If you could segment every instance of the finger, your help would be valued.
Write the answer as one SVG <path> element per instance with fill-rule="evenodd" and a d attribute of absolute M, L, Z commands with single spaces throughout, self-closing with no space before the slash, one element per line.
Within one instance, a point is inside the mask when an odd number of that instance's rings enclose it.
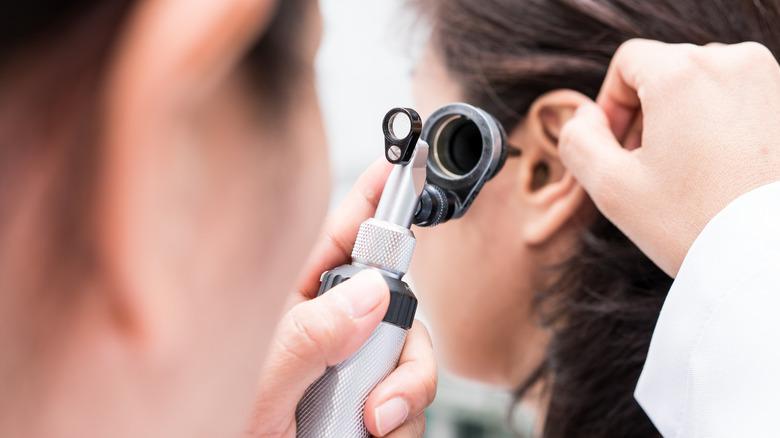
<path fill-rule="evenodd" d="M 357 235 L 360 226 L 363 221 L 373 216 L 381 196 L 384 185 L 393 166 L 383 158 L 376 161 L 362 174 L 340 206 L 331 213 L 326 220 L 320 237 L 307 261 L 293 299 L 297 302 L 312 298 L 316 295 L 319 285 L 321 273 L 351 261 L 351 254 Z"/>
<path fill-rule="evenodd" d="M 387 438 L 420 438 L 424 435 L 426 426 L 426 419 L 424 414 L 420 413 L 406 422 L 401 426 L 389 434 L 384 436 Z"/>
<path fill-rule="evenodd" d="M 385 436 L 403 423 L 409 418 L 413 418 L 424 411 L 432 402 L 436 394 L 438 376 L 430 337 L 428 331 L 422 323 L 416 320 L 410 330 L 397 368 L 371 392 L 366 403 L 364 420 L 369 431 L 376 436 Z"/>
<path fill-rule="evenodd" d="M 639 39 L 633 39 L 622 44 L 617 51 L 609 67 L 597 101 L 609 119 L 611 128 L 617 138 L 624 138 L 628 129 L 641 105 L 639 90 L 646 81 L 648 71 L 655 71 L 661 66 L 667 65 L 666 61 L 673 46 L 655 41 Z"/>
<path fill-rule="evenodd" d="M 389 290 L 383 276 L 372 270 L 365 270 L 319 297 L 299 304 L 289 311 L 280 323 L 260 378 L 260 391 L 264 394 L 273 394 L 273 397 L 261 397 L 256 408 L 259 413 L 282 404 L 294 407 L 301 398 L 308 386 L 324 373 L 327 367 L 338 364 L 354 353 L 362 346 L 385 316 L 389 303 Z"/>
<path fill-rule="evenodd" d="M 564 165 L 582 185 L 600 209 L 606 214 L 610 206 L 610 201 L 620 189 L 630 183 L 635 176 L 635 161 L 630 152 L 621 147 L 611 130 L 607 118 L 598 105 L 591 103 L 585 103 L 578 108 L 574 115 L 562 128 L 558 147 L 561 159 Z"/>

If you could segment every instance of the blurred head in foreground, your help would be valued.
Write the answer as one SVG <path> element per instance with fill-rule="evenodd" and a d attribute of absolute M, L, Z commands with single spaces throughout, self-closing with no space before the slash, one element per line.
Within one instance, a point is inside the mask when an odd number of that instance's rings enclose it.
<path fill-rule="evenodd" d="M 0 5 L 0 351 L 0 436 L 232 436 L 247 427 L 258 371 L 285 296 L 318 229 L 328 200 L 327 158 L 315 91 L 312 63 L 320 35 L 319 11 L 314 0 L 257 1 L 55 0 L 9 0 Z"/>

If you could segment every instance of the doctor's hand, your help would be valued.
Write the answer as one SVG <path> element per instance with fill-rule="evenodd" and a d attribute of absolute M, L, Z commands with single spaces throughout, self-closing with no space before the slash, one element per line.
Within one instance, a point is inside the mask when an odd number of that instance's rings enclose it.
<path fill-rule="evenodd" d="M 365 271 L 316 298 L 322 272 L 350 262 L 352 250 L 360 224 L 374 213 L 391 166 L 382 159 L 363 174 L 341 206 L 327 219 L 322 236 L 310 257 L 299 285 L 291 298 L 290 309 L 283 317 L 278 327 L 259 381 L 259 394 L 249 435 L 261 437 L 295 437 L 295 409 L 304 392 L 328 367 L 339 363 L 357 351 L 383 319 L 388 307 L 390 298 L 388 287 L 379 273 Z M 421 437 L 425 428 L 424 410 L 434 399 L 437 383 L 437 372 L 428 331 L 419 321 L 415 321 L 408 334 L 398 367 L 372 391 L 366 403 L 364 420 L 370 432 L 375 436 L 402 437 Z"/>
<path fill-rule="evenodd" d="M 583 104 L 564 127 L 559 142 L 560 155 L 565 165 L 589 193 L 599 210 L 631 239 L 652 260 L 668 274 L 675 277 L 689 248 L 708 222 L 731 201 L 750 190 L 780 179 L 780 67 L 768 48 L 756 43 L 729 45 L 673 45 L 647 40 L 631 40 L 622 45 L 613 59 L 596 104 Z"/>

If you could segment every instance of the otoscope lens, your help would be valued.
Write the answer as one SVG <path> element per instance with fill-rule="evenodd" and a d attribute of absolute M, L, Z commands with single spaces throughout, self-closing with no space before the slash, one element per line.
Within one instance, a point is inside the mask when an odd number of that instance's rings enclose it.
<path fill-rule="evenodd" d="M 486 181 L 490 180 L 501 168 L 507 156 L 507 150 L 504 131 L 499 122 L 489 114 L 479 108 L 463 103 L 454 103 L 443 106 L 432 113 L 421 129 L 420 138 L 430 146 L 426 172 L 426 184 L 438 187 L 443 195 L 440 203 L 447 202 L 447 220 L 460 217 L 466 212 Z M 417 224 L 429 225 L 435 223 L 427 218 L 415 218 Z"/>
<path fill-rule="evenodd" d="M 478 166 L 482 156 L 482 135 L 477 124 L 463 117 L 454 117 L 440 125 L 434 143 L 434 154 L 441 168 L 453 177 L 461 177 L 468 174 Z"/>
<path fill-rule="evenodd" d="M 482 151 L 482 142 L 480 130 L 473 122 L 466 121 L 455 128 L 447 140 L 447 152 L 449 164 L 453 167 L 452 171 L 457 174 L 464 175 L 468 173 L 476 167 L 481 157 Z"/>

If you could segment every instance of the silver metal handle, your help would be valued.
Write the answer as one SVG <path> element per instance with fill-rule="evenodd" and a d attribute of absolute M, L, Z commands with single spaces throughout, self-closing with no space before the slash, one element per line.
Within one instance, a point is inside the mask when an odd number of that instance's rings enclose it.
<path fill-rule="evenodd" d="M 352 255 L 352 264 L 339 267 L 323 274 L 320 292 L 321 294 L 363 269 L 376 269 L 383 273 L 390 289 L 390 303 L 384 319 L 361 348 L 349 358 L 337 365 L 328 368 L 324 374 L 307 389 L 296 410 L 297 438 L 366 438 L 371 436 L 363 422 L 366 401 L 371 390 L 396 368 L 406 339 L 407 328 L 411 327 L 418 302 L 402 278 L 408 270 L 415 244 L 414 234 L 409 230 L 425 183 L 428 145 L 410 134 L 408 147 L 413 147 L 414 151 L 408 161 L 399 162 L 389 176 L 378 205 L 375 217 L 367 220 L 361 225 Z M 402 112 L 413 118 L 420 119 L 412 109 L 394 109 L 382 124 L 392 133 L 392 115 Z"/>
<path fill-rule="evenodd" d="M 375 330 L 366 343 L 353 355 L 336 366 L 329 367 L 323 375 L 307 389 L 296 410 L 297 438 L 367 438 L 371 437 L 363 422 L 365 402 L 372 389 L 396 368 L 406 339 L 407 329 L 383 321 Z"/>

